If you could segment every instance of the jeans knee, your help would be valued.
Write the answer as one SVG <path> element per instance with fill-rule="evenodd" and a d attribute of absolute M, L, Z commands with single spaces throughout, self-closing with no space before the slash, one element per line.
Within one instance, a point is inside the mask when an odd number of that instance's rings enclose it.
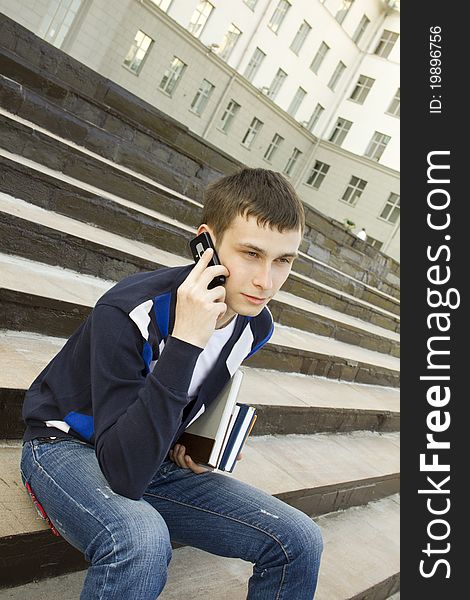
<path fill-rule="evenodd" d="M 122 565 L 126 563 L 133 564 L 135 568 L 140 568 L 147 571 L 152 570 L 165 571 L 171 559 L 172 551 L 169 533 L 165 523 L 158 515 L 143 518 L 140 514 L 123 519 L 104 530 L 93 541 L 87 550 L 90 562 L 94 564 L 103 562 Z"/>
<path fill-rule="evenodd" d="M 147 563 L 151 562 L 155 565 L 168 566 L 172 555 L 172 550 L 170 538 L 168 530 L 163 520 L 148 520 L 138 523 L 132 519 L 123 529 L 121 540 L 128 554 L 133 560 Z"/>
<path fill-rule="evenodd" d="M 294 527 L 289 530 L 287 546 L 291 559 L 303 562 L 307 565 L 316 566 L 319 564 L 321 555 L 323 550 L 323 540 L 320 527 L 310 518 L 302 513 Z"/>

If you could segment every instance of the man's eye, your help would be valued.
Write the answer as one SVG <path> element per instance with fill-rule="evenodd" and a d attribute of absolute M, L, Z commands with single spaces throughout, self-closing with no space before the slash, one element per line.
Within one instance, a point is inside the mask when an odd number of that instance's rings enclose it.
<path fill-rule="evenodd" d="M 257 257 L 258 255 L 257 253 L 252 251 L 250 251 L 246 252 L 247 255 L 251 257 Z"/>

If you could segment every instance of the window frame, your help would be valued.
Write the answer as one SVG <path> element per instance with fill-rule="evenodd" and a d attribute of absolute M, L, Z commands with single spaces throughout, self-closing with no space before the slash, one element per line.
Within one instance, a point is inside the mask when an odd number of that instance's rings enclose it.
<path fill-rule="evenodd" d="M 295 116 L 307 95 L 307 91 L 303 88 L 299 86 L 294 95 L 292 99 L 286 112 L 292 117 L 295 118 Z"/>
<path fill-rule="evenodd" d="M 310 70 L 317 75 L 320 68 L 329 50 L 331 49 L 326 42 L 322 41 L 310 65 Z M 324 53 L 321 53 L 324 47 L 325 49 Z"/>
<path fill-rule="evenodd" d="M 343 75 L 347 68 L 347 66 L 340 60 L 336 66 L 334 71 L 331 76 L 327 86 L 331 91 L 335 92 L 338 84 Z"/>
<path fill-rule="evenodd" d="M 209 0 L 199 0 L 198 4 L 194 10 L 191 17 L 190 21 L 186 29 L 192 35 L 199 40 L 215 7 Z M 208 16 L 204 15 L 204 8 L 211 7 L 207 15 Z M 193 21 L 196 14 L 200 15 Z M 203 23 L 201 17 L 205 17 L 205 21 L 204 19 Z M 200 29 L 196 28 L 200 25 Z M 202 10 L 199 9 L 202 5 Z"/>
<path fill-rule="evenodd" d="M 271 163 L 274 156 L 282 144 L 286 139 L 276 132 L 273 137 L 263 157 L 266 162 Z"/>
<path fill-rule="evenodd" d="M 292 172 L 295 167 L 300 156 L 303 154 L 301 150 L 296 147 L 294 147 L 292 152 L 283 170 L 283 174 L 287 176 L 287 177 L 291 177 L 292 176 Z"/>
<path fill-rule="evenodd" d="M 173 2 L 173 0 L 149 0 L 164 12 L 167 14 Z M 162 3 L 164 6 L 166 2 L 166 7 L 162 8 Z"/>
<path fill-rule="evenodd" d="M 267 25 L 267 27 L 277 35 L 281 27 L 291 6 L 290 2 L 287 0 L 279 0 L 279 1 Z M 282 9 L 285 7 L 285 10 Z"/>
<path fill-rule="evenodd" d="M 312 29 L 311 25 L 304 19 L 293 39 L 289 47 L 289 48 L 295 55 L 299 55 L 300 52 L 306 40 Z"/>
<path fill-rule="evenodd" d="M 315 162 L 304 184 L 317 190 L 320 188 L 331 166 L 319 160 L 315 160 Z"/>
<path fill-rule="evenodd" d="M 325 108 L 319 103 L 318 102 L 308 122 L 307 128 L 308 128 L 310 132 L 313 132 L 313 130 L 324 112 Z"/>
<path fill-rule="evenodd" d="M 74 25 L 75 20 L 83 8 L 85 4 L 84 0 L 77 0 L 78 4 L 75 10 L 75 4 L 73 0 L 67 4 L 62 0 L 58 0 L 56 7 L 49 6 L 39 26 L 38 35 L 47 42 L 57 48 L 61 49 L 66 42 L 69 35 Z"/>
<path fill-rule="evenodd" d="M 375 131 L 365 151 L 364 156 L 378 163 L 391 139 L 391 136 L 388 135 L 381 132 Z M 381 138 L 377 138 L 378 135 Z"/>
<path fill-rule="evenodd" d="M 390 30 L 384 29 L 378 42 L 373 54 L 382 58 L 388 59 L 395 45 L 399 38 L 399 34 Z M 383 38 L 385 33 L 391 34 L 387 39 Z M 396 37 L 392 42 L 390 38 L 394 36 Z"/>
<path fill-rule="evenodd" d="M 139 28 L 134 37 L 131 47 L 128 52 L 121 65 L 127 70 L 138 76 L 140 73 L 154 43 L 154 39 L 149 36 L 143 31 Z M 146 49 L 142 58 L 138 64 L 137 69 L 133 69 L 132 66 L 134 64 L 137 54 L 141 48 L 141 45 L 137 45 L 136 44 L 136 38 L 139 33 L 143 34 L 144 38 L 142 40 L 141 44 L 147 39 L 151 41 L 150 42 Z M 126 61 L 130 55 L 133 50 L 133 58 L 129 62 L 129 64 L 126 64 Z"/>
<path fill-rule="evenodd" d="M 361 105 L 364 104 L 366 99 L 376 80 L 372 78 L 362 74 L 359 76 L 355 86 L 349 98 L 349 100 Z M 366 80 L 361 82 L 361 79 Z M 353 96 L 356 94 L 356 97 Z"/>
<path fill-rule="evenodd" d="M 218 125 L 218 129 L 226 134 L 227 134 L 230 129 L 232 121 L 233 121 L 241 107 L 241 105 L 237 103 L 234 99 L 230 99 L 230 100 L 226 107 Z M 230 106 L 233 105 L 233 107 Z"/>
<path fill-rule="evenodd" d="M 233 23 L 231 23 L 229 28 L 225 34 L 223 39 L 222 44 L 217 53 L 220 58 L 225 61 L 228 61 L 232 53 L 242 34 L 242 31 Z M 231 28 L 233 28 L 239 33 L 231 32 Z M 230 33 L 236 33 L 231 38 Z"/>
<path fill-rule="evenodd" d="M 191 103 L 189 110 L 200 117 L 203 113 L 209 101 L 211 96 L 215 89 L 215 85 L 211 83 L 211 82 L 204 78 L 201 83 Z M 203 88 L 204 84 L 208 84 L 204 90 Z"/>
<path fill-rule="evenodd" d="M 254 51 L 246 67 L 243 75 L 251 84 L 254 79 L 262 63 L 266 57 L 266 53 L 257 46 Z M 259 61 L 254 63 L 255 55 L 260 56 Z"/>
<path fill-rule="evenodd" d="M 269 87 L 268 91 L 266 95 L 273 100 L 274 100 L 282 87 L 288 76 L 288 75 L 282 68 L 278 68 L 278 69 Z M 281 78 L 280 74 L 284 74 Z"/>
<path fill-rule="evenodd" d="M 353 124 L 354 123 L 342 117 L 338 117 L 336 121 L 335 125 L 328 139 L 328 141 L 336 145 L 341 147 L 341 145 L 344 141 L 347 135 L 351 129 Z M 347 130 L 343 125 L 348 125 Z M 340 125 L 340 121 L 344 122 Z M 338 143 L 339 138 L 341 138 L 339 141 Z"/>
<path fill-rule="evenodd" d="M 362 37 L 371 21 L 370 20 L 367 16 L 368 15 L 364 14 L 361 19 L 352 37 L 352 40 L 357 46 Z"/>
<path fill-rule="evenodd" d="M 263 121 L 254 116 L 242 140 L 241 145 L 247 149 L 251 149 L 252 146 L 256 138 L 264 125 Z M 247 140 L 250 133 L 254 133 L 250 140 L 246 143 Z"/>
<path fill-rule="evenodd" d="M 343 0 L 341 7 L 337 11 L 335 15 L 335 20 L 341 25 L 344 21 L 348 14 L 355 0 Z"/>
<path fill-rule="evenodd" d="M 398 221 L 400 217 L 400 195 L 391 191 L 386 201 L 385 205 L 384 205 L 380 214 L 377 218 L 391 225 L 395 225 Z M 390 216 L 394 214 L 396 210 L 398 211 L 395 220 L 390 220 Z M 391 202 L 392 195 L 396 197 L 396 202 Z M 387 217 L 383 216 L 387 208 L 389 208 Z"/>
<path fill-rule="evenodd" d="M 398 118 L 400 118 L 400 87 L 399 87 L 396 92 L 386 112 L 389 115 Z M 396 107 L 393 111 L 393 106 L 395 102 L 396 103 Z"/>
<path fill-rule="evenodd" d="M 187 64 L 174 54 L 172 61 L 171 59 L 170 66 L 166 70 L 162 78 L 158 87 L 159 90 L 170 97 L 172 97 L 182 78 L 187 67 Z M 172 66 L 175 61 L 175 59 L 181 63 L 181 69 L 175 70 Z M 163 87 L 162 84 L 164 79 L 167 75 L 168 71 L 172 75 L 168 77 Z M 173 86 L 170 91 L 168 91 L 169 81 Z M 175 73 L 178 74 L 176 78 L 174 77 Z"/>
<path fill-rule="evenodd" d="M 362 195 L 368 183 L 367 181 L 360 178 L 356 176 L 352 175 L 348 184 L 346 187 L 340 200 L 351 206 L 356 206 L 358 201 Z M 358 182 L 353 184 L 354 179 Z M 347 200 L 344 196 L 348 195 Z M 362 182 L 365 184 L 361 187 Z"/>

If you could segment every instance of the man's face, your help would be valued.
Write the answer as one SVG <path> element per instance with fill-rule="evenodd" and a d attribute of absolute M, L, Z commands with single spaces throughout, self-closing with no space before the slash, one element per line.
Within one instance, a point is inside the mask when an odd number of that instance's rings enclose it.
<path fill-rule="evenodd" d="M 231 226 L 225 231 L 220 242 L 215 238 L 211 228 L 202 224 L 197 232 L 208 231 L 213 239 L 220 261 L 228 270 L 230 274 L 226 280 L 226 302 L 228 309 L 223 319 L 224 323 L 235 314 L 250 316 L 258 315 L 283 284 L 289 275 L 301 241 L 300 230 L 288 230 L 280 233 L 276 227 L 271 229 L 268 225 L 264 227 L 257 224 L 256 218 L 237 216 L 232 222 Z"/>

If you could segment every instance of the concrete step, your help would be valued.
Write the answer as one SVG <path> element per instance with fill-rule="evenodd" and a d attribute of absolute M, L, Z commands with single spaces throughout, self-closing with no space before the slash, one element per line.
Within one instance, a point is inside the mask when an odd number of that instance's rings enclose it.
<path fill-rule="evenodd" d="M 94 154 L 119 168 L 129 169 L 139 176 L 150 177 L 196 200 L 201 200 L 203 185 L 215 176 L 235 170 L 239 166 L 236 161 L 211 147 L 191 134 L 185 127 L 108 81 L 98 83 L 93 92 L 110 85 L 104 107 L 100 98 L 91 103 L 89 97 L 81 95 L 82 89 L 75 90 L 80 97 L 75 97 L 72 91 L 75 82 L 67 82 L 66 102 L 62 90 L 55 90 L 53 107 L 48 105 L 49 100 L 47 92 L 61 86 L 57 78 L 40 89 L 42 96 L 33 91 L 45 72 L 34 72 L 32 88 L 28 85 L 31 65 L 15 64 L 15 58 L 9 52 L 4 58 L 4 70 L 11 77 L 3 82 L 8 91 L 3 98 L 4 114 L 6 118 L 89 155 Z M 370 246 L 360 249 L 354 248 L 356 239 L 337 222 L 306 206 L 307 228 L 303 248 L 308 255 L 329 267 L 333 267 L 394 297 L 399 298 L 399 266 Z M 4 137 L 9 139 L 8 144 L 13 147 L 17 134 L 8 132 Z M 88 81 L 100 77 L 95 73 L 88 73 Z M 67 155 L 67 151 L 62 148 L 58 155 Z M 61 62 L 67 62 L 71 57 L 63 57 Z M 137 108 L 137 119 L 132 119 Z M 129 114 L 122 113 L 124 106 Z M 100 172 L 98 180 L 104 179 Z M 24 150 L 28 154 L 28 144 Z M 82 65 L 74 65 L 79 69 Z"/>
<path fill-rule="evenodd" d="M 37 207 L 28 203 L 0 194 L 0 213 L 17 231 L 9 230 L 3 238 L 9 252 L 24 254 L 47 263 L 64 263 L 79 271 L 116 280 L 140 270 L 151 270 L 162 265 L 188 264 L 189 260 L 182 259 L 165 251 L 157 251 L 152 247 L 141 242 L 130 243 L 127 239 L 94 227 Z M 356 342 L 396 354 L 398 349 L 398 340 L 384 331 L 378 336 L 378 329 L 366 331 L 358 331 L 359 320 L 353 326 L 340 317 L 336 323 L 329 330 L 338 337 L 351 340 L 355 336 Z M 287 308 L 288 301 L 282 305 L 288 322 L 299 322 L 298 306 Z M 19 234 L 26 227 L 28 231 L 29 245 L 24 245 Z M 317 331 L 326 332 L 320 321 Z M 311 315 L 315 309 L 314 305 L 310 304 Z M 70 327 L 65 334 L 71 333 Z M 72 324 L 72 330 L 77 326 Z"/>
<path fill-rule="evenodd" d="M 50 132 L 12 114 L 0 109 L 0 133 L 1 147 L 6 151 L 4 157 L 10 157 L 12 162 L 9 166 L 6 185 L 18 186 L 18 179 L 29 178 L 32 173 L 26 173 L 30 168 L 34 171 L 33 176 L 39 178 L 43 175 L 49 175 L 53 180 L 58 172 L 80 182 L 97 187 L 101 190 L 159 211 L 190 226 L 196 227 L 199 223 L 202 204 L 164 186 L 154 179 L 141 175 L 134 169 L 130 169 L 74 143 L 54 135 Z M 395 287 L 390 290 L 393 295 L 364 282 L 365 274 L 359 273 L 361 279 L 342 272 L 341 268 L 336 268 L 303 252 L 298 264 L 302 273 L 322 282 L 356 295 L 360 294 L 363 299 L 382 306 L 396 312 L 399 305 L 399 293 Z M 308 250 L 308 241 L 304 239 L 301 249 Z"/>
<path fill-rule="evenodd" d="M 362 348 L 333 339 L 278 324 L 271 339 L 263 349 L 248 360 L 248 366 L 273 369 L 310 375 L 314 374 L 334 379 L 397 387 L 399 383 L 399 360 L 393 356 Z M 2 317 L 0 327 L 14 327 L 18 330 L 30 330 L 46 335 L 50 334 L 68 337 L 79 325 L 92 308 L 85 304 L 90 298 L 90 287 L 86 294 L 82 294 L 79 302 L 76 295 L 73 302 L 60 300 L 36 293 L 14 291 L 8 296 L 8 289 L 2 292 Z M 57 276 L 58 270 L 50 280 L 53 286 L 64 279 Z M 92 293 L 102 284 L 91 281 Z M 67 272 L 67 284 L 74 284 L 73 278 Z M 17 287 L 27 287 L 20 281 Z M 75 286 L 71 291 L 76 292 L 79 288 Z"/>
<path fill-rule="evenodd" d="M 315 600 L 375 599 L 384 598 L 399 588 L 399 497 L 396 495 L 361 507 L 319 517 L 316 521 L 322 530 L 325 546 Z M 216 557 L 200 550 L 186 547 L 177 550 L 170 567 L 167 585 L 160 598 L 164 600 L 180 600 L 184 598 L 209 598 L 213 600 L 243 600 L 246 596 L 246 583 L 251 574 L 251 565 L 239 560 Z M 188 564 L 199 566 L 188 574 Z"/>
<path fill-rule="evenodd" d="M 126 197 L 124 185 L 114 193 L 105 190 L 96 182 L 88 183 L 57 170 L 46 167 L 33 160 L 12 153 L 8 150 L 0 149 L 0 162 L 3 172 L 3 192 L 61 214 L 105 228 L 112 222 L 114 232 L 132 239 L 136 239 L 188 257 L 187 241 L 194 235 L 195 227 L 167 215 L 164 208 L 165 198 L 158 200 L 159 195 L 155 188 L 143 195 L 144 201 L 140 201 L 139 190 L 141 185 L 136 184 L 131 201 Z M 343 304 L 352 298 L 359 300 L 362 306 L 380 307 L 379 315 L 398 315 L 400 307 L 399 300 L 311 258 L 302 252 L 296 262 L 295 271 L 305 281 L 312 281 L 318 298 L 333 295 L 339 303 L 344 295 Z M 170 214 L 172 202 L 166 198 Z M 89 177 L 99 181 L 99 177 Z"/>
<path fill-rule="evenodd" d="M 399 498 L 397 494 L 360 507 L 318 517 L 316 521 L 321 528 L 325 545 L 315 600 L 382 600 L 399 598 L 399 537 Z M 251 574 L 251 564 L 240 560 L 218 557 L 190 547 L 183 547 L 175 550 L 170 565 L 168 582 L 160 598 L 166 600 L 206 599 L 215 600 L 242 600 L 246 597 L 247 581 Z M 33 596 L 38 600 L 48 600 L 53 597 L 59 597 L 63 600 L 74 600 L 79 597 L 86 571 L 79 572 L 52 578 L 5 590 L 0 590 L 0 600 L 22 600 Z"/>
<path fill-rule="evenodd" d="M 280 498 L 311 516 L 315 516 L 364 504 L 370 501 L 388 496 L 399 491 L 399 433 L 354 432 L 352 433 L 250 437 L 244 449 L 244 459 L 238 463 L 234 474 L 226 474 L 258 487 Z M 78 552 L 70 549 L 64 541 L 53 536 L 35 511 L 23 487 L 18 468 L 21 449 L 19 442 L 3 442 L 0 448 L 0 508 L 6 517 L 0 525 L 0 581 L 7 585 L 65 572 L 61 569 L 76 568 L 84 564 Z"/>
<path fill-rule="evenodd" d="M 354 384 L 313 376 L 244 367 L 246 374 L 242 387 L 242 396 L 246 402 L 257 406 L 259 417 L 253 435 L 347 431 L 361 430 L 399 431 L 399 392 L 397 388 Z M 65 339 L 45 336 L 30 332 L 2 330 L 0 344 L 0 438 L 14 439 L 22 436 L 24 428 L 21 411 L 25 391 L 37 375 L 65 343 Z M 22 365 L 21 369 L 16 368 L 18 364 Z"/>
<path fill-rule="evenodd" d="M 171 266 L 188 264 L 191 259 L 186 256 L 187 239 L 184 243 L 184 251 L 179 255 L 139 240 L 139 226 L 135 230 L 135 239 L 131 242 L 128 238 L 39 207 L 0 192 L 0 251 L 51 264 L 58 264 L 77 271 L 115 281 L 140 270 L 150 270 L 160 266 Z M 310 302 L 324 306 L 330 304 L 336 315 L 336 322 L 341 325 L 326 326 L 318 320 L 317 332 L 347 338 L 356 335 L 356 343 L 387 351 L 387 345 L 391 353 L 398 354 L 398 334 L 390 335 L 385 329 L 394 333 L 399 327 L 399 317 L 372 305 L 329 288 L 293 271 L 285 283 L 283 291 L 301 297 L 295 304 L 289 301 L 275 309 L 292 323 L 300 323 L 299 315 Z M 365 338 L 360 330 L 362 321 L 372 324 Z M 174 225 L 168 222 L 165 226 L 164 240 L 173 235 L 169 230 Z M 104 224 L 115 223 L 122 215 L 111 218 L 107 215 Z M 329 309 L 323 309 L 322 321 Z M 151 227 L 153 238 L 155 242 L 155 229 Z M 189 240 L 194 232 L 187 232 Z M 339 318 L 338 312 L 345 316 Z M 24 235 L 26 229 L 29 235 Z"/>
<path fill-rule="evenodd" d="M 39 317 L 45 328 L 46 306 L 50 307 L 51 314 L 48 320 L 50 327 L 57 327 L 57 314 L 61 303 L 67 303 L 69 312 L 75 303 L 74 314 L 79 320 L 85 313 L 84 307 L 92 307 L 103 293 L 109 289 L 115 282 L 81 274 L 71 270 L 53 266 L 12 255 L 0 253 L 0 299 L 4 315 L 2 320 L 5 326 L 13 327 L 13 323 L 28 329 Z M 323 306 L 282 291 L 268 304 L 276 322 L 356 346 L 399 357 L 399 335 L 390 331 L 359 320 Z M 42 297 L 43 313 L 40 317 L 35 306 L 29 306 L 32 296 Z M 155 257 L 158 262 L 164 262 L 165 256 Z M 28 311 L 33 311 L 33 315 L 28 315 Z M 17 321 L 20 316 L 23 323 Z M 32 324 L 28 327 L 28 319 Z"/>

